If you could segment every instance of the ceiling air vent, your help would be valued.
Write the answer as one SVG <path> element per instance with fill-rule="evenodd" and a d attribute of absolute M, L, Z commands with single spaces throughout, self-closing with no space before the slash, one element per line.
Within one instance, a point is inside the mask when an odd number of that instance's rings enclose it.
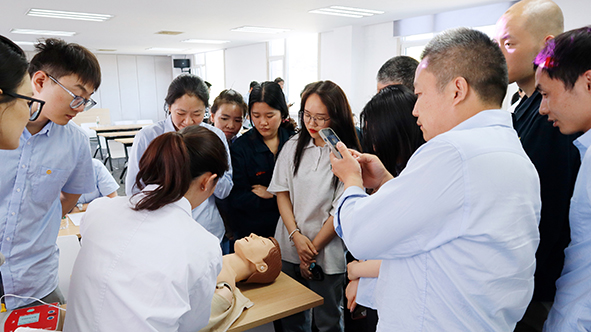
<path fill-rule="evenodd" d="M 178 35 L 183 33 L 184 32 L 176 31 L 170 31 L 162 30 L 164 31 L 159 31 L 154 34 L 167 35 Z"/>

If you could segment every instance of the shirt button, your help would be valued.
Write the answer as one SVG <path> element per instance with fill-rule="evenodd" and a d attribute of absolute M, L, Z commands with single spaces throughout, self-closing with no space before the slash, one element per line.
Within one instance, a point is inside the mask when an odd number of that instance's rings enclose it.
<path fill-rule="evenodd" d="M 6 240 L 9 241 L 12 239 L 9 237 L 7 237 Z"/>
<path fill-rule="evenodd" d="M 23 165 L 20 167 L 24 168 L 27 166 Z"/>
<path fill-rule="evenodd" d="M 15 212 L 12 212 L 11 215 L 14 216 L 15 214 Z"/>
<path fill-rule="evenodd" d="M 16 191 L 19 192 L 22 190 L 19 188 L 17 188 Z"/>
<path fill-rule="evenodd" d="M 30 145 L 32 143 L 28 142 L 27 141 L 27 145 Z"/>

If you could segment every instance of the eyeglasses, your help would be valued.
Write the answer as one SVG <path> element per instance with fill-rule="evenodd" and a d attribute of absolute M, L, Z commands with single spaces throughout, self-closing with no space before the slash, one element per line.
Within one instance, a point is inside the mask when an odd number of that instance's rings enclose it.
<path fill-rule="evenodd" d="M 30 112 L 30 116 L 29 121 L 35 121 L 39 116 L 45 103 L 45 101 L 33 98 L 18 94 L 9 92 L 4 92 L 5 95 L 10 96 L 14 98 L 18 98 L 27 100 L 27 103 L 29 107 Z"/>
<path fill-rule="evenodd" d="M 83 111 L 87 111 L 96 105 L 96 102 L 92 99 L 86 99 L 80 96 L 78 96 L 73 93 L 59 82 L 59 81 L 50 75 L 48 73 L 48 77 L 62 88 L 69 94 L 73 97 L 73 99 L 70 103 L 70 107 L 73 109 L 76 109 L 83 105 L 85 106 Z"/>
<path fill-rule="evenodd" d="M 303 118 L 306 123 L 308 123 L 313 119 L 316 124 L 320 126 L 324 126 L 328 120 L 329 121 L 330 121 L 330 117 L 317 116 L 313 116 L 309 113 L 307 112 L 303 112 Z"/>

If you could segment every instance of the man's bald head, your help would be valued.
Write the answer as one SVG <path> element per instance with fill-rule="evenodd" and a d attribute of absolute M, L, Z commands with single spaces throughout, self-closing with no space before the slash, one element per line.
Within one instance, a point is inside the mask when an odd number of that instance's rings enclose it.
<path fill-rule="evenodd" d="M 558 5 L 552 1 L 548 0 L 524 0 L 517 3 L 508 9 L 504 15 L 513 18 L 519 18 L 523 23 L 522 28 L 528 31 L 534 38 L 543 39 L 548 35 L 555 36 L 564 32 L 564 19 L 562 11 Z"/>
<path fill-rule="evenodd" d="M 553 2 L 549 0 L 524 0 L 517 3 L 507 10 L 496 24 L 496 39 L 507 61 L 510 83 L 516 82 L 523 91 L 529 96 L 533 93 L 535 86 L 534 70 L 533 61 L 548 40 L 563 32 L 564 19 L 561 9 Z"/>

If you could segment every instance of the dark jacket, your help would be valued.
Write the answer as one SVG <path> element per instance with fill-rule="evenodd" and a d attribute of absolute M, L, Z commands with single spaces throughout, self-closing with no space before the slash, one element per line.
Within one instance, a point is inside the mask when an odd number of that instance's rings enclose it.
<path fill-rule="evenodd" d="M 274 236 L 276 226 L 280 215 L 277 205 L 276 197 L 265 199 L 259 197 L 252 192 L 252 186 L 257 184 L 268 187 L 271 181 L 275 165 L 276 157 L 265 144 L 261 135 L 253 128 L 236 140 L 231 147 L 231 154 L 233 170 L 233 188 L 227 200 L 230 206 L 228 215 L 230 226 L 238 239 L 253 233 L 265 237 Z M 294 133 L 280 127 L 278 133 L 280 139 L 277 156 L 285 143 Z"/>

